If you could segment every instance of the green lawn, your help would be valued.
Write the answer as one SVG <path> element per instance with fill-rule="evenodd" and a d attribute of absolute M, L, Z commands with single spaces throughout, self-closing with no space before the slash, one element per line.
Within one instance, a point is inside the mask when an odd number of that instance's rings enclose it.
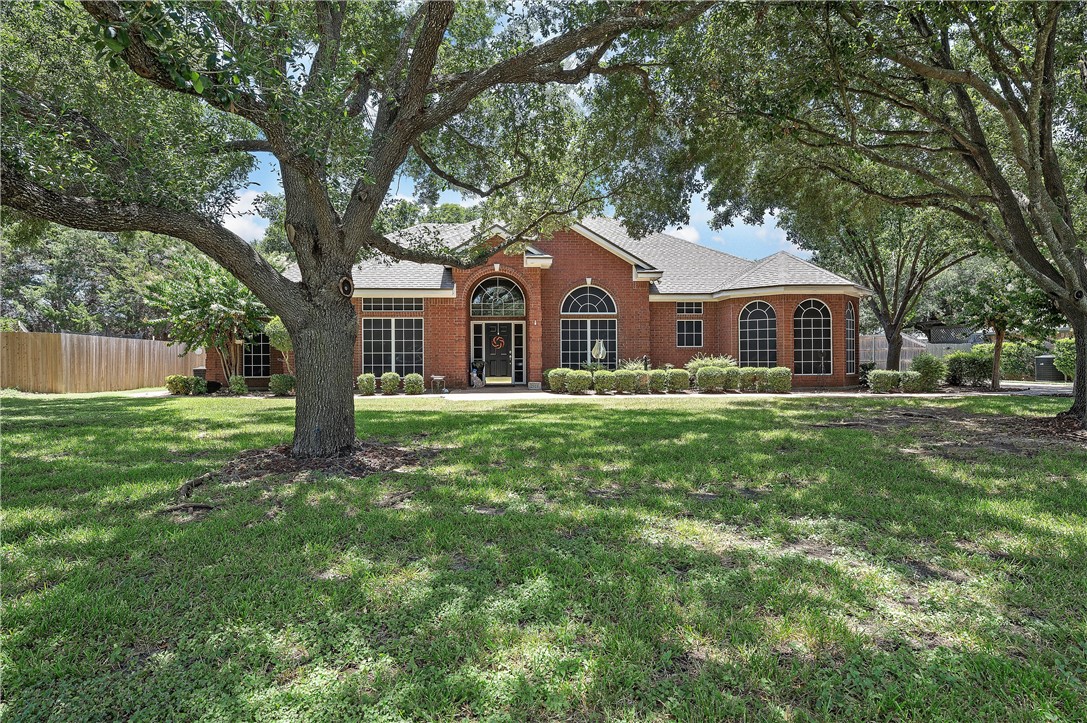
<path fill-rule="evenodd" d="M 162 514 L 182 482 L 220 467 L 240 451 L 289 441 L 294 408 L 290 399 L 59 397 L 6 396 L 3 402 L 3 715 L 6 720 L 166 719 L 809 720 L 1084 720 L 1087 702 L 1087 447 L 1074 439 L 1023 437 L 1033 422 L 991 415 L 1047 416 L 1067 406 L 1067 400 L 984 397 L 956 400 L 726 397 L 582 402 L 458 404 L 431 399 L 358 401 L 358 434 L 439 449 L 422 467 L 357 479 L 320 475 L 205 484 L 192 499 L 217 506 L 207 514 Z"/>

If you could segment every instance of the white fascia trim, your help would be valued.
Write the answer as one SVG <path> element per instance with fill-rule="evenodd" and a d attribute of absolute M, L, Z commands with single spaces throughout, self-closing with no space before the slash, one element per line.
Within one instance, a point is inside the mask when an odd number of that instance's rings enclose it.
<path fill-rule="evenodd" d="M 651 293 L 649 296 L 649 302 L 671 302 L 704 301 L 713 301 L 715 297 L 711 294 L 671 294 Z"/>
<path fill-rule="evenodd" d="M 818 294 L 822 293 L 845 294 L 862 299 L 872 295 L 871 291 L 863 287 L 851 284 L 840 285 L 786 285 L 721 291 L 709 294 L 650 293 L 649 302 L 713 301 L 734 298 L 754 297 L 781 294 Z"/>
<path fill-rule="evenodd" d="M 633 267 L 633 279 L 636 281 L 652 281 L 660 279 L 664 275 L 663 271 L 656 269 L 650 269 L 640 270 L 636 267 Z"/>
<path fill-rule="evenodd" d="M 538 255 L 530 256 L 526 254 L 523 259 L 523 265 L 527 268 L 539 268 L 548 269 L 552 267 L 553 257 L 549 255 Z"/>
<path fill-rule="evenodd" d="M 714 293 L 711 297 L 716 300 L 778 294 L 821 294 L 831 293 L 852 295 L 862 299 L 873 294 L 869 289 L 852 284 L 835 284 L 833 285 L 783 285 L 767 287 L 757 287 L 741 289 L 725 290 Z"/>
<path fill-rule="evenodd" d="M 379 289 L 367 288 L 369 289 L 356 288 L 353 297 L 384 298 L 404 297 L 409 298 L 456 298 L 456 286 L 451 289 L 420 289 L 416 288 L 398 289 L 383 288 Z"/>

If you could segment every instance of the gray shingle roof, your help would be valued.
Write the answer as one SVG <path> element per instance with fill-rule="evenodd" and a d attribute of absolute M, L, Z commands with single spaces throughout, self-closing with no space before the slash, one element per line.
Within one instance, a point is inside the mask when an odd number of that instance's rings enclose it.
<path fill-rule="evenodd" d="M 581 221 L 582 225 L 645 261 L 652 267 L 664 272 L 663 276 L 653 284 L 654 293 L 671 294 L 704 294 L 716 292 L 726 287 L 728 282 L 753 267 L 755 262 L 712 249 L 677 237 L 662 233 L 651 234 L 638 240 L 630 236 L 619 220 L 601 217 L 591 217 Z"/>
<path fill-rule="evenodd" d="M 756 261 L 745 259 L 667 234 L 657 232 L 638 239 L 630 236 L 619 220 L 603 217 L 590 217 L 579 222 L 588 230 L 610 242 L 638 260 L 638 266 L 663 272 L 662 276 L 651 285 L 654 294 L 706 294 L 752 288 L 794 285 L 853 285 L 851 281 L 785 252 L 780 252 Z M 451 271 L 441 265 L 396 261 L 382 255 L 362 262 L 353 268 L 354 285 L 359 289 L 452 289 L 453 283 Z M 455 248 L 465 244 L 476 232 L 475 221 L 461 224 L 422 224 L 389 235 L 390 240 L 408 246 L 435 244 Z M 299 280 L 297 265 L 291 265 L 284 274 L 292 280 Z"/>
<path fill-rule="evenodd" d="M 758 261 L 747 271 L 729 282 L 725 288 L 729 290 L 789 285 L 853 285 L 851 281 L 828 271 L 786 252 L 781 251 Z"/>

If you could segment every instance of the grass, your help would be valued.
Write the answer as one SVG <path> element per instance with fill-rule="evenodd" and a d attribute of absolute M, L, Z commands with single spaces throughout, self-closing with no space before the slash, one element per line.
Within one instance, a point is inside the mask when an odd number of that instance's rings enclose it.
<path fill-rule="evenodd" d="M 955 400 L 683 398 L 576 403 L 452 403 L 429 399 L 358 401 L 359 435 L 441 448 L 422 468 L 358 479 L 312 474 L 306 480 L 201 486 L 194 497 L 217 508 L 196 517 L 160 514 L 182 482 L 219 467 L 241 450 L 288 442 L 294 413 L 290 399 L 131 398 L 108 394 L 3 398 L 3 716 L 8 720 L 179 719 L 472 720 L 1084 720 L 1087 700 L 1087 457 L 1083 444 L 1021 440 L 992 448 L 994 415 L 1052 416 L 1067 401 L 989 396 Z M 835 426 L 855 419 L 898 419 L 901 425 Z M 953 415 L 944 421 L 902 414 Z"/>

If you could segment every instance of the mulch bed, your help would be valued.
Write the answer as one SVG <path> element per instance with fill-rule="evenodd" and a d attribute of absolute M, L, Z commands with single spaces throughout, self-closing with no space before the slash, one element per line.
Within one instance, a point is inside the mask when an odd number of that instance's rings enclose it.
<path fill-rule="evenodd" d="M 408 447 L 357 440 L 353 449 L 337 457 L 325 458 L 299 459 L 291 456 L 291 445 L 286 444 L 266 449 L 249 450 L 241 453 L 226 463 L 220 470 L 207 473 L 184 483 L 178 488 L 178 497 L 182 500 L 188 499 L 196 488 L 212 482 L 232 483 L 249 481 L 271 476 L 286 477 L 293 481 L 312 472 L 355 478 L 361 478 L 385 472 L 404 471 L 419 466 L 426 459 L 434 456 L 438 450 L 422 447 Z M 184 503 L 175 508 L 188 508 L 196 505 Z"/>

